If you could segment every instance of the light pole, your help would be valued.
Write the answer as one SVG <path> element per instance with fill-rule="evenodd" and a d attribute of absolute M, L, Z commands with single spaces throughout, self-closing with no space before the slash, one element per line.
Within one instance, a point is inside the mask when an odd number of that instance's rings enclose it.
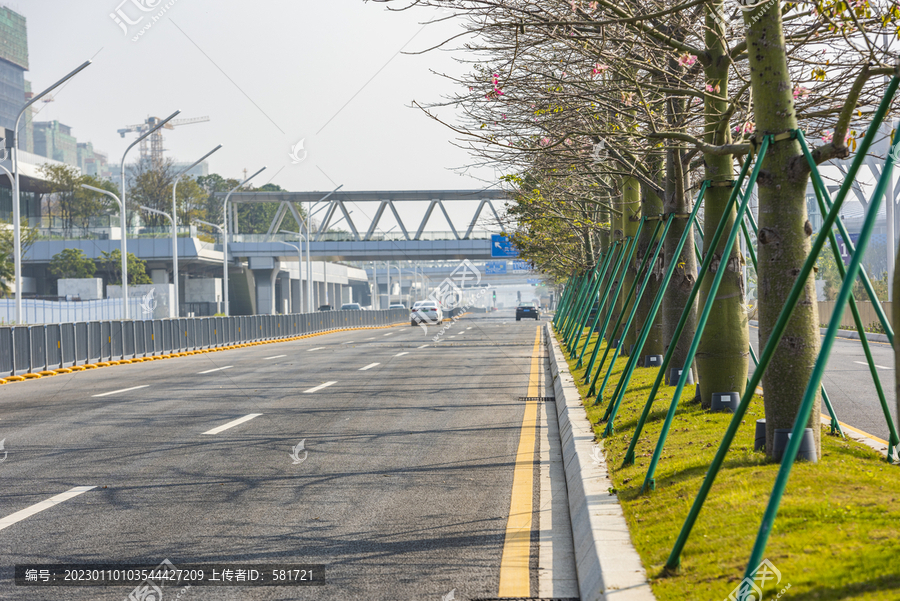
<path fill-rule="evenodd" d="M 314 205 L 311 200 L 307 204 L 306 233 L 307 255 L 307 299 L 311 309 L 313 305 L 312 296 L 312 282 L 311 259 L 311 249 L 310 245 L 311 237 L 311 219 L 312 215 L 311 210 Z M 326 201 L 332 195 L 343 187 L 342 183 L 314 204 Z"/>
<path fill-rule="evenodd" d="M 127 185 L 125 177 L 125 160 L 128 153 L 133 147 L 162 127 L 181 112 L 177 110 L 161 122 L 137 138 L 132 144 L 128 146 L 122 157 L 121 168 L 121 201 L 122 209 L 120 213 L 120 220 L 121 234 L 123 241 L 123 248 L 127 230 L 126 225 L 125 209 Z M 128 292 L 127 269 L 127 264 L 123 268 L 123 298 L 126 298 L 124 319 L 129 319 L 127 300 Z"/>
<path fill-rule="evenodd" d="M 18 114 L 12 134 L 13 140 L 11 159 L 14 175 L 14 184 L 12 192 L 14 241 L 14 276 L 16 293 L 15 306 L 16 324 L 22 324 L 22 286 L 21 225 L 20 189 L 19 178 L 18 155 L 18 132 L 21 119 L 26 110 L 37 101 L 70 79 L 91 64 L 92 61 L 88 60 L 48 88 L 31 98 L 23 107 Z"/>
<path fill-rule="evenodd" d="M 303 265 L 302 246 L 305 238 L 301 232 L 292 232 L 284 230 L 280 230 L 280 233 L 284 234 L 295 235 L 299 238 L 297 246 L 292 245 L 298 250 L 298 265 L 300 280 L 300 312 L 303 313 Z M 311 274 L 307 273 L 307 278 L 309 278 Z M 307 304 L 311 304 L 310 300 Z"/>
<path fill-rule="evenodd" d="M 176 175 L 173 184 L 172 207 L 172 233 L 173 255 L 173 273 L 174 289 L 176 313 L 176 317 L 180 317 L 179 273 L 178 266 L 177 237 L 177 208 L 176 191 L 180 178 L 215 152 L 222 148 L 221 143 L 218 146 L 191 165 Z"/>
<path fill-rule="evenodd" d="M 124 215 L 125 213 L 124 202 L 117 196 L 113 193 L 103 189 L 91 186 L 83 183 L 81 187 L 95 192 L 103 194 L 113 199 L 118 205 L 120 209 L 122 234 L 120 240 L 122 271 L 123 313 L 124 319 L 128 318 L 127 279 L 127 259 Z"/>
<path fill-rule="evenodd" d="M 168 219 L 174 230 L 175 226 L 174 221 L 172 216 L 165 212 L 141 205 L 138 207 L 145 211 L 163 216 Z M 180 309 L 177 289 L 177 281 L 176 279 L 174 304 L 176 313 L 175 317 L 180 317 Z M 177 266 L 177 249 L 175 245 L 175 241 L 173 238 L 173 263 Z M 169 306 L 171 307 L 173 303 L 171 298 Z"/>
<path fill-rule="evenodd" d="M 398 261 L 398 265 L 395 266 L 398 270 L 399 301 L 401 305 L 403 298 L 402 289 L 402 271 L 400 265 L 400 261 Z M 390 261 L 388 264 L 390 270 Z"/>
<path fill-rule="evenodd" d="M 265 166 L 232 189 L 227 194 L 223 206 L 223 220 L 224 224 L 223 235 L 223 248 L 225 267 L 223 277 L 223 290 L 225 313 L 226 317 L 230 315 L 229 308 L 228 281 L 228 211 L 228 200 L 233 193 L 259 174 L 267 168 Z"/>
<path fill-rule="evenodd" d="M 225 236 L 225 225 L 218 225 L 208 222 L 200 220 L 195 219 L 194 222 L 200 224 L 213 228 L 219 231 L 223 238 L 223 243 Z M 227 282 L 227 271 L 228 267 L 227 256 L 223 251 L 223 282 Z M 223 300 L 227 296 L 227 292 L 223 289 Z"/>

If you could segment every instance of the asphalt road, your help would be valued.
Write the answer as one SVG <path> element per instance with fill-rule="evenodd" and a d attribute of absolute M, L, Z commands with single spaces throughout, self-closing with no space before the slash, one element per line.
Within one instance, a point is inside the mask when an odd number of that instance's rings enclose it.
<path fill-rule="evenodd" d="M 890 434 L 868 364 L 859 341 L 839 337 L 835 342 L 828 363 L 823 382 L 839 421 L 886 441 Z M 888 406 L 895 424 L 897 423 L 897 411 L 895 385 L 894 355 L 890 343 L 870 342 L 870 346 Z M 759 356 L 758 328 L 751 326 L 750 330 L 751 344 Z M 823 404 L 823 412 L 828 412 Z"/>
<path fill-rule="evenodd" d="M 464 317 L 435 342 L 436 328 L 404 327 L 342 332 L 295 341 L 88 371 L 0 387 L 0 436 L 8 453 L 0 468 L 0 599 L 124 599 L 134 586 L 37 588 L 13 585 L 13 565 L 32 563 L 131 563 L 155 566 L 167 559 L 173 564 L 325 564 L 327 585 L 318 587 L 218 587 L 166 588 L 163 599 L 241 599 L 467 599 L 496 597 L 524 409 L 538 324 L 496 314 Z M 534 514 L 529 574 L 533 596 L 577 597 L 570 540 L 561 534 L 568 519 L 557 449 L 548 433 L 554 427 L 552 411 L 541 410 L 535 449 Z M 81 486 L 94 488 L 55 504 L 46 501 Z M 43 510 L 22 518 L 28 508 Z"/>

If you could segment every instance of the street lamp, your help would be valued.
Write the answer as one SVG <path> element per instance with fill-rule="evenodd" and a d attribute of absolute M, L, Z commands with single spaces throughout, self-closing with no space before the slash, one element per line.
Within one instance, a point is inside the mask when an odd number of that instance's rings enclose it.
<path fill-rule="evenodd" d="M 123 241 L 123 248 L 127 232 L 126 225 L 125 209 L 127 185 L 125 177 L 125 161 L 127 153 L 136 145 L 162 127 L 181 112 L 177 109 L 175 112 L 136 139 L 132 144 L 128 146 L 122 157 L 121 168 L 121 191 L 122 197 L 121 201 L 122 209 L 120 213 L 120 220 L 121 234 Z M 128 293 L 127 266 L 123 267 L 123 298 L 126 298 L 124 319 L 129 319 L 127 300 Z"/>
<path fill-rule="evenodd" d="M 178 266 L 177 237 L 177 210 L 176 191 L 180 178 L 215 152 L 222 148 L 221 143 L 218 146 L 191 165 L 176 175 L 173 184 L 172 207 L 172 233 L 173 255 L 173 273 L 174 289 L 176 312 L 176 317 L 180 317 L 179 273 Z"/>
<path fill-rule="evenodd" d="M 13 206 L 14 252 L 14 276 L 16 293 L 15 306 L 16 324 L 22 324 L 22 279 L 21 270 L 22 266 L 21 247 L 21 214 L 18 157 L 18 132 L 21 119 L 26 110 L 37 101 L 76 75 L 93 62 L 88 60 L 41 93 L 34 96 L 25 104 L 18 114 L 12 134 L 13 140 L 11 159 L 14 175 L 14 189 L 12 194 Z"/>
<path fill-rule="evenodd" d="M 223 248 L 225 267 L 223 277 L 223 289 L 225 312 L 225 316 L 229 316 L 228 273 L 228 257 L 228 216 L 227 207 L 230 196 L 238 189 L 242 187 L 253 178 L 266 169 L 265 166 L 247 178 L 235 187 L 229 191 L 223 204 L 223 218 L 224 222 L 223 237 Z"/>
<path fill-rule="evenodd" d="M 112 192 L 82 183 L 81 187 L 107 196 L 113 199 L 119 206 L 121 218 L 121 228 L 122 230 L 120 239 L 122 271 L 123 313 L 124 319 L 128 318 L 127 280 L 127 260 L 126 245 L 125 224 L 124 217 L 125 213 L 124 202 Z"/>
<path fill-rule="evenodd" d="M 219 231 L 222 236 L 224 242 L 225 232 L 225 225 L 218 225 L 208 222 L 196 219 L 195 218 L 194 222 L 200 224 L 213 228 Z M 223 282 L 227 282 L 227 271 L 228 267 L 227 256 L 223 251 Z M 227 291 L 223 290 L 223 297 L 227 296 Z"/>
<path fill-rule="evenodd" d="M 307 298 L 311 310 L 312 306 L 312 282 L 311 259 L 311 250 L 310 246 L 311 236 L 311 231 L 310 227 L 312 214 L 311 210 L 314 205 L 310 200 L 307 204 L 307 217 L 305 221 L 306 229 L 307 261 Z M 342 183 L 314 204 L 326 201 L 332 195 L 343 187 Z M 323 265 L 323 270 L 325 269 Z"/>
<path fill-rule="evenodd" d="M 163 216 L 168 219 L 173 228 L 175 227 L 173 217 L 167 213 L 146 206 L 140 205 L 139 208 L 145 211 Z M 180 317 L 180 310 L 177 289 L 177 279 L 176 281 L 174 305 L 176 310 L 176 317 Z M 173 239 L 173 261 L 177 266 L 177 250 L 175 246 L 175 242 Z M 170 308 L 173 303 L 171 298 L 169 304 Z"/>
<path fill-rule="evenodd" d="M 280 230 L 280 233 L 284 234 L 295 235 L 299 237 L 298 245 L 294 245 L 286 242 L 284 243 L 290 245 L 297 249 L 298 253 L 298 265 L 300 280 L 300 312 L 303 313 L 303 265 L 302 246 L 305 238 L 301 232 L 293 232 L 284 230 Z M 309 273 L 307 273 L 307 278 L 311 277 Z M 307 304 L 311 304 L 311 300 L 309 300 Z"/>

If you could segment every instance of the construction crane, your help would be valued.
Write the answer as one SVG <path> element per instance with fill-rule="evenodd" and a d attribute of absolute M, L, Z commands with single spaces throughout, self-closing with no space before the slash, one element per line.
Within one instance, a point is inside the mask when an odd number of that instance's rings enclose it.
<path fill-rule="evenodd" d="M 139 148 L 141 161 L 148 160 L 155 166 L 162 163 L 164 150 L 163 143 L 162 129 L 175 129 L 173 127 L 211 121 L 207 115 L 203 117 L 184 119 L 177 119 L 170 121 L 150 136 L 141 141 Z M 143 124 L 130 125 L 117 131 L 123 139 L 127 133 L 135 132 L 142 134 L 148 131 L 154 127 L 159 123 L 160 118 L 154 117 L 148 117 Z"/>

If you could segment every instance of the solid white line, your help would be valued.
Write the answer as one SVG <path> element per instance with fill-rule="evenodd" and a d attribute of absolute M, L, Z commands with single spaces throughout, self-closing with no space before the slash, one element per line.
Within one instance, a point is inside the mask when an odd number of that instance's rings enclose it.
<path fill-rule="evenodd" d="M 144 388 L 150 385 L 141 385 L 133 387 L 104 393 L 91 396 L 96 397 L 102 397 L 110 395 L 134 390 Z"/>
<path fill-rule="evenodd" d="M 365 371 L 377 366 L 381 364 L 376 362 L 368 365 L 359 369 L 359 371 Z"/>
<path fill-rule="evenodd" d="M 854 361 L 854 363 L 867 366 L 869 365 L 868 363 L 859 361 Z M 893 369 L 893 368 L 882 366 L 876 364 L 875 367 L 882 369 Z"/>
<path fill-rule="evenodd" d="M 425 348 L 429 346 L 428 344 L 424 344 L 426 345 L 422 345 L 416 348 L 420 349 Z"/>
<path fill-rule="evenodd" d="M 265 360 L 269 360 L 273 359 L 282 358 L 288 356 L 283 354 L 284 355 L 281 355 L 265 358 Z"/>
<path fill-rule="evenodd" d="M 329 381 L 310 389 L 304 391 L 304 393 L 312 393 L 320 390 L 332 385 L 336 383 L 336 381 Z"/>
<path fill-rule="evenodd" d="M 255 413 L 257 414 L 249 414 L 245 416 L 227 423 L 221 426 L 212 429 L 203 433 L 205 435 L 212 435 L 216 434 L 250 420 L 263 414 Z"/>
<path fill-rule="evenodd" d="M 402 356 L 410 353 L 406 352 L 402 352 L 395 355 L 393 356 L 397 357 Z"/>
<path fill-rule="evenodd" d="M 0 530 L 1 530 L 31 516 L 90 490 L 97 486 L 77 486 L 65 492 L 54 496 L 46 500 L 14 513 L 4 518 L 0 519 Z"/>
<path fill-rule="evenodd" d="M 315 351 L 316 350 L 320 350 L 326 347 L 315 347 L 317 348 L 307 349 L 307 352 Z"/>
<path fill-rule="evenodd" d="M 200 372 L 198 372 L 198 376 L 200 374 L 206 374 L 214 372 L 228 369 L 234 367 L 232 366 L 224 366 L 222 367 L 216 368 Z"/>

